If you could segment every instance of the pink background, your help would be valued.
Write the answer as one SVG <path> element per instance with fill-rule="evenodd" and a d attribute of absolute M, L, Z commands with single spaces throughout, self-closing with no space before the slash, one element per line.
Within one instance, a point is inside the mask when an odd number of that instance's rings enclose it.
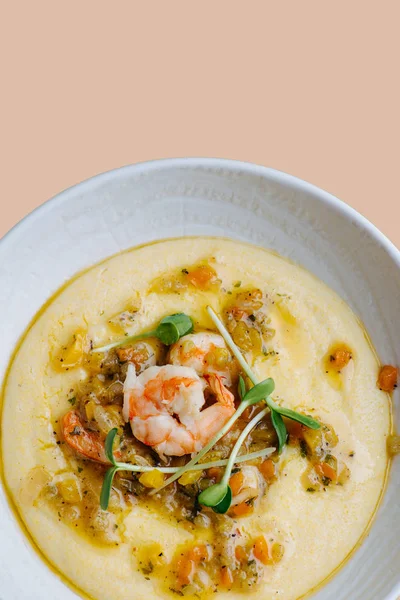
<path fill-rule="evenodd" d="M 270 166 L 299 176 L 335 194 L 364 214 L 400 247 L 400 205 L 398 187 L 400 123 L 399 32 L 400 4 L 395 0 L 337 0 L 331 3 L 324 0 L 145 0 L 72 0 L 0 1 L 1 90 L 0 99 L 1 205 L 0 236 L 31 210 L 60 191 L 97 173 L 137 161 L 176 156 L 213 156 L 245 160 Z"/>

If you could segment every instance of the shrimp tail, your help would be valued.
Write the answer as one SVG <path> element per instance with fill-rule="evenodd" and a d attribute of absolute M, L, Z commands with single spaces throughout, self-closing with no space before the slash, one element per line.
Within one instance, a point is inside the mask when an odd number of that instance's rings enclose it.
<path fill-rule="evenodd" d="M 104 443 L 96 432 L 90 432 L 86 430 L 77 411 L 71 410 L 63 417 L 61 426 L 64 439 L 67 444 L 76 452 L 84 458 L 105 464 L 110 464 L 105 454 Z"/>
<path fill-rule="evenodd" d="M 234 397 L 232 393 L 227 389 L 223 383 L 223 379 L 217 374 L 205 374 L 204 377 L 208 385 L 217 398 L 217 402 L 230 407 L 234 405 Z"/>

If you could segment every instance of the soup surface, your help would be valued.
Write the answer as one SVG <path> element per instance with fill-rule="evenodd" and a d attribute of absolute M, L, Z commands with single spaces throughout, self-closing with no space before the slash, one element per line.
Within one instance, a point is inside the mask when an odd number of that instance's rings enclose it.
<path fill-rule="evenodd" d="M 137 598 L 243 598 L 252 592 L 256 598 L 295 600 L 313 589 L 341 565 L 366 530 L 382 493 L 388 461 L 386 443 L 390 428 L 390 397 L 376 386 L 380 366 L 361 326 L 348 306 L 326 286 L 303 269 L 268 251 L 240 243 L 216 238 L 183 238 L 136 248 L 103 262 L 73 280 L 52 299 L 29 329 L 13 359 L 4 389 L 2 424 L 4 477 L 14 504 L 37 546 L 54 566 L 75 586 L 97 600 Z M 260 401 L 240 412 L 241 400 L 253 385 L 212 321 L 205 307 L 212 306 L 259 382 L 273 377 L 273 413 Z M 129 337 L 154 330 L 164 317 L 178 314 L 189 315 L 195 328 L 170 345 L 162 335 L 133 340 Z M 113 428 L 117 431 L 113 446 L 115 460 L 135 466 L 136 471 L 121 468 L 115 475 L 106 511 L 100 507 L 100 492 L 109 464 L 104 449 L 105 438 Z M 223 481 L 227 460 L 237 445 L 239 457 L 229 474 L 230 501 L 224 510 L 202 503 L 202 492 Z M 198 462 L 199 466 L 181 473 L 178 479 L 162 488 L 174 469 L 181 468 L 221 431 L 233 416 L 234 423 Z M 238 447 L 239 437 L 251 421 L 254 425 Z M 94 350 L 120 340 L 126 343 L 98 352 Z M 291 413 L 279 418 L 281 408 L 294 410 L 299 419 Z"/>

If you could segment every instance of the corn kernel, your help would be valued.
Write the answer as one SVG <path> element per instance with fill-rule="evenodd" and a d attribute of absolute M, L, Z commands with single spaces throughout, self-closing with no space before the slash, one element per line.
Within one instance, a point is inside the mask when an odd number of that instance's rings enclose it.
<path fill-rule="evenodd" d="M 281 561 L 284 555 L 284 547 L 280 544 L 276 542 L 272 544 L 271 553 L 271 558 L 273 563 L 275 564 Z"/>
<path fill-rule="evenodd" d="M 90 344 L 86 333 L 82 331 L 79 331 L 75 334 L 72 342 L 63 353 L 61 357 L 60 364 L 63 369 L 68 369 L 73 368 L 82 364 L 83 360 L 85 354 L 87 354 L 90 348 Z"/>
<path fill-rule="evenodd" d="M 199 480 L 202 475 L 202 471 L 198 470 L 196 471 L 188 471 L 183 474 L 179 479 L 178 481 L 181 485 L 185 486 L 187 485 L 191 485 L 195 483 Z"/>
<path fill-rule="evenodd" d="M 65 479 L 58 483 L 58 489 L 64 501 L 70 504 L 75 504 L 81 501 L 82 495 L 79 482 L 74 478 L 70 477 Z"/>
<path fill-rule="evenodd" d="M 338 475 L 337 479 L 337 483 L 340 485 L 344 485 L 348 480 L 350 476 L 350 472 L 349 468 L 345 465 L 343 465 Z"/>
<path fill-rule="evenodd" d="M 164 480 L 164 474 L 155 468 L 153 471 L 143 473 L 140 477 L 139 480 L 142 485 L 148 488 L 158 488 L 163 484 Z"/>
<path fill-rule="evenodd" d="M 215 348 L 213 352 L 214 356 L 214 365 L 219 369 L 225 368 L 227 364 L 230 356 L 228 350 L 224 348 Z"/>
<path fill-rule="evenodd" d="M 232 333 L 232 337 L 236 345 L 238 345 L 242 350 L 246 351 L 250 351 L 252 348 L 252 341 L 248 330 L 244 322 L 240 321 L 236 326 Z"/>

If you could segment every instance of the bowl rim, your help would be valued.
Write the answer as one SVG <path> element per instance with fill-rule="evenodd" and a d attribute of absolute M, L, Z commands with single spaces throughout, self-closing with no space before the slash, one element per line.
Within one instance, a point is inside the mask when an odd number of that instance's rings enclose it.
<path fill-rule="evenodd" d="M 127 173 L 138 174 L 145 174 L 162 169 L 193 167 L 228 169 L 265 177 L 271 180 L 314 195 L 342 216 L 355 222 L 371 236 L 388 254 L 400 271 L 400 251 L 391 240 L 363 215 L 346 203 L 323 189 L 302 179 L 273 168 L 249 162 L 231 159 L 198 157 L 183 157 L 181 158 L 164 158 L 130 164 L 95 175 L 67 188 L 46 201 L 30 212 L 12 227 L 0 240 L 0 250 L 4 249 L 11 241 L 15 234 L 21 232 L 44 214 L 52 210 L 53 206 L 60 205 L 68 201 L 70 194 L 78 189 L 83 192 L 87 191 L 101 183 L 124 177 Z"/>

